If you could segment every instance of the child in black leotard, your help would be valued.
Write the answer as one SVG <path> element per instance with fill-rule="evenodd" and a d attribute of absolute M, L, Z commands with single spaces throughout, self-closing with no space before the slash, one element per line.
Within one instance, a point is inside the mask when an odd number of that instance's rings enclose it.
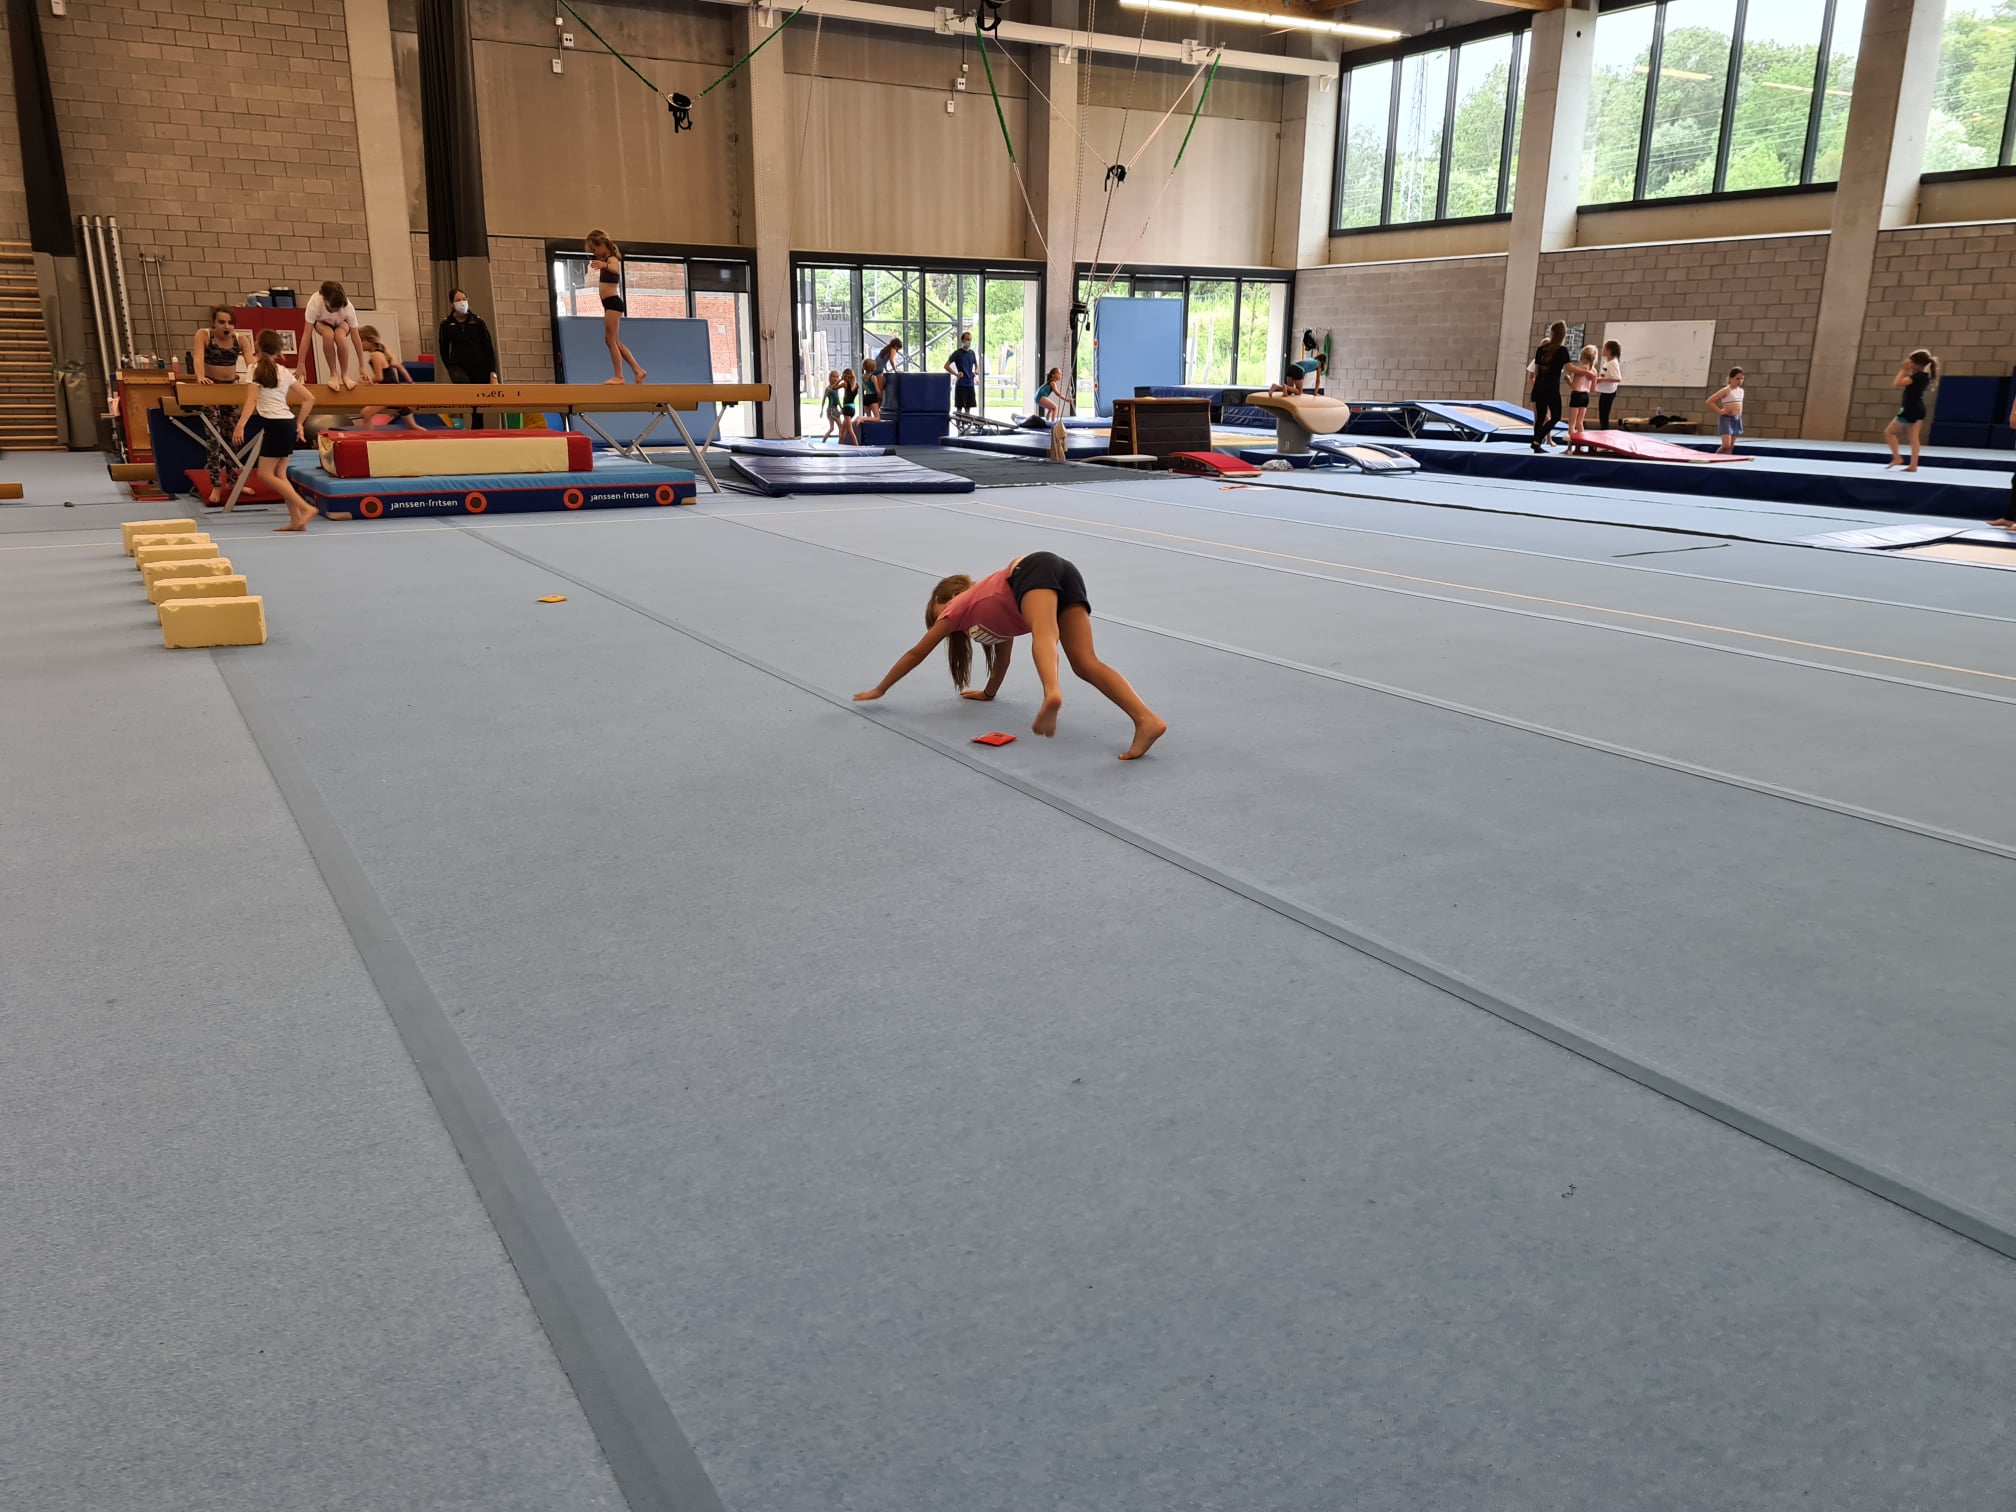
<path fill-rule="evenodd" d="M 408 383 L 413 381 L 401 363 L 396 363 L 385 349 L 380 335 L 375 326 L 361 326 L 358 334 L 365 356 L 364 384 Z M 367 424 L 378 414 L 388 414 L 403 421 L 407 429 L 422 429 L 412 408 L 401 406 L 388 407 L 370 406 L 361 411 L 359 418 Z"/>
<path fill-rule="evenodd" d="M 1920 349 L 1909 353 L 1893 381 L 1894 387 L 1903 391 L 1899 412 L 1885 428 L 1885 438 L 1892 456 L 1886 470 L 1904 466 L 1899 442 L 1908 439 L 1911 455 L 1906 471 L 1915 472 L 1919 469 L 1922 427 L 1928 413 L 1926 401 L 1928 390 L 1937 381 L 1938 362 L 1929 350 Z"/>
<path fill-rule="evenodd" d="M 634 374 L 634 381 L 642 385 L 647 375 L 620 337 L 621 318 L 626 312 L 626 304 L 622 293 L 623 283 L 621 252 L 604 232 L 598 229 L 590 232 L 584 240 L 585 249 L 591 256 L 590 268 L 597 274 L 597 286 L 604 314 L 605 342 L 611 356 L 614 375 L 606 384 L 623 384 L 623 367 L 626 362 Z"/>
<path fill-rule="evenodd" d="M 857 408 L 858 387 L 855 372 L 849 367 L 840 374 L 839 415 L 839 440 L 841 444 L 852 445 L 857 443 L 858 437 L 855 427 L 855 419 Z"/>

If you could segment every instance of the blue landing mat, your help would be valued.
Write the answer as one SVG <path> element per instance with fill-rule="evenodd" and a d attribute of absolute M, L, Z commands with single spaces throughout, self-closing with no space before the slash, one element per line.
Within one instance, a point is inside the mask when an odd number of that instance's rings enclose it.
<path fill-rule="evenodd" d="M 732 467 L 744 480 L 768 496 L 868 493 L 971 493 L 976 485 L 969 479 L 925 468 L 902 457 L 869 453 L 813 456 L 782 454 L 736 455 Z"/>
<path fill-rule="evenodd" d="M 1049 456 L 1049 433 L 1047 429 L 1005 434 L 943 437 L 939 444 L 943 446 L 1001 454 L 1045 458 Z M 1080 430 L 1067 428 L 1066 459 L 1077 460 L 1106 454 L 1110 450 L 1108 436 L 1103 428 L 1096 434 L 1087 434 Z"/>
<path fill-rule="evenodd" d="M 1406 447 L 1428 471 L 1451 475 L 1674 494 L 1770 501 L 1837 509 L 1842 507 L 1963 519 L 1983 519 L 1997 516 L 2007 502 L 2007 489 L 1992 475 L 1978 472 L 1936 476 L 1887 473 L 1860 465 L 1764 456 L 1741 464 L 1694 464 L 1534 453 L 1525 447 L 1415 440 Z"/>
<path fill-rule="evenodd" d="M 1855 465 L 1881 471 L 1888 460 L 1887 449 L 1880 444 L 1744 438 L 1740 447 L 1743 453 L 1799 461 L 1820 461 Z M 1927 448 L 1922 460 L 1922 468 L 1933 471 L 1985 471 L 2005 474 L 2016 472 L 2016 452 L 1979 449 Z M 1705 450 L 1714 450 L 1719 440 L 1712 435 L 1661 435 L 1660 439 Z"/>
<path fill-rule="evenodd" d="M 714 441 L 714 447 L 731 453 L 772 456 L 805 456 L 835 458 L 886 455 L 892 454 L 894 448 L 887 446 L 850 445 L 830 444 L 798 439 L 730 438 Z"/>
<path fill-rule="evenodd" d="M 695 495 L 695 475 L 685 470 L 613 458 L 600 459 L 593 471 L 534 474 L 501 474 L 408 478 L 336 478 L 323 471 L 315 451 L 297 452 L 288 469 L 289 480 L 326 515 L 371 519 L 425 515 L 472 514 L 642 507 L 693 503 Z"/>

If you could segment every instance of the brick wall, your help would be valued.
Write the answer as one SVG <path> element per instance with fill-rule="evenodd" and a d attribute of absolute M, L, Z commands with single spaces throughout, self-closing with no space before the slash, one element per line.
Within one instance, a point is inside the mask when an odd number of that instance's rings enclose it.
<path fill-rule="evenodd" d="M 511 382 L 554 382 L 552 321 L 549 286 L 543 238 L 489 237 L 492 286 L 496 307 L 492 325 L 504 373 Z"/>
<path fill-rule="evenodd" d="M 1333 374 L 1325 386 L 1340 397 L 1377 401 L 1490 395 L 1504 292 L 1505 262 L 1501 256 L 1338 266 L 1301 271 L 1296 280 L 1294 316 L 1297 327 L 1333 332 Z"/>
<path fill-rule="evenodd" d="M 23 242 L 29 239 L 23 178 L 21 168 L 20 141 L 13 86 L 10 44 L 6 29 L 0 26 L 0 240 Z"/>
<path fill-rule="evenodd" d="M 1852 439 L 1876 439 L 1897 410 L 1897 392 L 1891 384 L 1904 356 L 1915 347 L 1927 347 L 1940 358 L 1943 374 L 2007 376 L 2016 362 L 2016 287 L 2011 286 L 2010 269 L 2016 266 L 2016 223 L 1913 228 L 1881 234 L 1857 368 L 1857 383 L 1849 421 Z"/>
<path fill-rule="evenodd" d="M 140 347 L 180 351 L 213 302 L 235 302 L 249 291 L 282 284 L 309 291 L 327 278 L 342 282 L 361 308 L 373 304 L 342 0 L 123 0 L 118 5 L 74 4 L 68 17 L 41 17 L 73 211 L 119 218 Z M 132 272 L 141 252 L 163 257 L 167 307 L 156 332 Z"/>
<path fill-rule="evenodd" d="M 1798 436 L 1802 417 L 1828 243 L 1824 235 L 1799 236 L 1576 250 L 1543 256 L 1529 346 L 1538 346 L 1552 320 L 1586 324 L 1590 339 L 1600 345 L 1606 321 L 1716 320 L 1709 384 L 1701 389 L 1648 388 L 1629 384 L 1630 352 L 1625 353 L 1627 385 L 1620 399 L 1619 414 L 1650 414 L 1655 404 L 1676 415 L 1705 416 L 1705 397 L 1720 385 L 1729 366 L 1746 369 L 1746 430 L 1750 435 Z"/>

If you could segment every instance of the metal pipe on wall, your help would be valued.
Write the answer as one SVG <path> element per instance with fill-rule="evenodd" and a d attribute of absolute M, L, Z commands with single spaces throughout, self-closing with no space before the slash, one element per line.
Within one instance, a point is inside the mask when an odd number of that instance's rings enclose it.
<path fill-rule="evenodd" d="M 122 328 L 125 343 L 121 366 L 130 365 L 135 351 L 135 343 L 131 304 L 128 292 L 120 231 L 116 217 L 107 221 L 111 240 L 113 264 L 116 274 Z"/>
<path fill-rule="evenodd" d="M 90 287 L 94 329 L 101 363 L 101 377 L 109 394 L 113 387 L 113 374 L 106 334 L 106 319 L 103 307 L 102 288 L 98 275 L 98 258 L 92 234 L 91 216 L 79 216 L 80 241 L 86 277 Z"/>

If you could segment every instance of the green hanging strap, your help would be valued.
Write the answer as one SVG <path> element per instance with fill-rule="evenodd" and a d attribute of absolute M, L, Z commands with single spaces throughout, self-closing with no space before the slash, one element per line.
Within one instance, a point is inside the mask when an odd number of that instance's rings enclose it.
<path fill-rule="evenodd" d="M 1180 163 L 1205 104 L 1222 57 L 1222 51 L 1214 57 L 1210 69 L 1206 76 L 1199 100 L 1171 169 L 1172 176 Z"/>
<path fill-rule="evenodd" d="M 773 29 L 771 33 L 700 92 L 699 98 L 703 98 L 715 88 L 731 76 L 773 40 L 801 14 L 806 5 L 802 4 Z"/>
<path fill-rule="evenodd" d="M 661 93 L 657 87 L 597 32 L 591 23 L 567 0 L 559 0 L 560 4 L 620 63 L 649 87 L 656 94 Z"/>
<path fill-rule="evenodd" d="M 975 21 L 978 48 L 1008 155 L 1012 166 L 1017 162 L 1009 130 L 991 66 L 984 32 L 980 27 L 977 15 Z"/>

